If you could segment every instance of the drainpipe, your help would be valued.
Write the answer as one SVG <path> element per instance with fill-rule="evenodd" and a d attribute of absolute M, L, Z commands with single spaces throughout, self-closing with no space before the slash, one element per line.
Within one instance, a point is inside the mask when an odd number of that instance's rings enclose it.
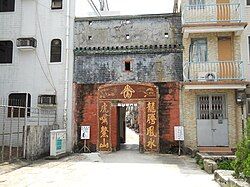
<path fill-rule="evenodd" d="M 66 129 L 67 127 L 67 117 L 68 99 L 68 94 L 69 76 L 69 43 L 70 35 L 69 37 L 70 29 L 70 0 L 67 0 L 66 3 L 67 10 L 66 17 L 66 47 L 65 64 L 65 73 L 64 90 L 64 103 L 63 120 L 63 128 Z"/>

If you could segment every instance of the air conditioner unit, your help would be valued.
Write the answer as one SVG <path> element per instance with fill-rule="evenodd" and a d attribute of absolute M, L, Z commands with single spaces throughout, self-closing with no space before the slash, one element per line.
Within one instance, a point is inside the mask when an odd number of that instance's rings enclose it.
<path fill-rule="evenodd" d="M 56 105 L 56 95 L 39 95 L 38 98 L 38 106 L 41 107 L 55 107 Z"/>
<path fill-rule="evenodd" d="M 198 72 L 198 81 L 217 81 L 217 73 L 215 72 Z"/>
<path fill-rule="evenodd" d="M 50 131 L 50 156 L 58 156 L 58 155 L 66 153 L 66 129 L 61 129 L 57 130 L 54 130 Z"/>
<path fill-rule="evenodd" d="M 18 38 L 17 41 L 17 48 L 22 50 L 23 49 L 27 50 L 28 49 L 35 49 L 37 46 L 37 41 L 36 39 L 31 37 L 32 38 Z"/>

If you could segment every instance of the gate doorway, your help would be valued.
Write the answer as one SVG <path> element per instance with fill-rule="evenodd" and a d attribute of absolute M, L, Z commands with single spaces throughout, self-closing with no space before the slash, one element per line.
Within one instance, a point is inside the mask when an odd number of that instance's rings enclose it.
<path fill-rule="evenodd" d="M 134 84 L 112 84 L 100 86 L 98 90 L 98 145 L 97 147 L 98 151 L 106 151 L 119 150 L 121 144 L 126 141 L 125 134 L 126 130 L 124 112 L 126 117 L 126 109 L 120 109 L 123 105 L 127 106 L 137 104 L 138 117 L 138 122 L 139 142 L 140 152 L 159 152 L 159 146 L 158 103 L 158 90 L 156 86 L 152 84 Z"/>
<path fill-rule="evenodd" d="M 118 123 L 118 131 L 117 136 L 118 134 L 117 143 L 117 150 L 124 149 L 135 150 L 139 150 L 139 136 L 140 132 L 138 116 L 139 116 L 138 108 L 138 104 L 134 103 L 129 103 L 131 104 L 119 104 L 117 107 Z"/>
<path fill-rule="evenodd" d="M 198 96 L 197 101 L 197 132 L 198 146 L 228 146 L 228 123 L 226 107 L 226 99 L 225 95 L 205 95 L 201 96 Z"/>

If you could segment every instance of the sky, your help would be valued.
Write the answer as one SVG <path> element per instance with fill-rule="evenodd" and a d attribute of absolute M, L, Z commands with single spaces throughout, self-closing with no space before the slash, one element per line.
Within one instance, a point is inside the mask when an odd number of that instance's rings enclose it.
<path fill-rule="evenodd" d="M 172 12 L 173 8 L 173 4 L 174 0 L 108 0 L 108 3 L 110 11 L 120 11 L 121 16 L 122 15 L 129 15 L 148 14 L 152 14 L 167 13 Z M 93 11 L 87 0 L 76 0 L 76 9 L 75 11 L 76 17 L 84 17 L 88 16 L 88 13 Z M 99 0 L 93 0 L 93 1 L 99 8 Z"/>

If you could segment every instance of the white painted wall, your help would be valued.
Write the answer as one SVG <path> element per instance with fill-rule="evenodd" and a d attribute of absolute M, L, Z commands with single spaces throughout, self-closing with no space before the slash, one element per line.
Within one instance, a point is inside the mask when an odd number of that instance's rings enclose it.
<path fill-rule="evenodd" d="M 4 98 L 7 99 L 10 93 L 30 93 L 32 101 L 31 104 L 32 107 L 37 107 L 37 100 L 39 95 L 44 94 L 57 94 L 58 123 L 62 129 L 63 127 L 64 89 L 65 83 L 66 41 L 66 36 L 67 0 L 63 0 L 63 9 L 51 10 L 51 0 L 15 0 L 15 12 L 0 12 L 0 40 L 13 40 L 13 64 L 0 64 L 0 98 Z M 50 63 L 50 44 L 51 40 L 57 38 L 62 39 L 62 62 L 56 63 Z M 34 37 L 37 41 L 37 46 L 36 50 L 22 51 L 16 48 L 16 39 L 21 37 Z M 69 0 L 70 4 L 70 17 L 69 64 L 73 64 L 73 35 L 74 13 L 74 0 Z M 71 105 L 68 105 L 68 139 L 71 140 Z M 68 101 L 71 102 L 72 94 L 72 79 L 70 76 Z M 73 75 L 73 65 L 70 65 L 69 72 Z M 71 143 L 69 141 L 68 148 L 71 149 Z M 51 85 L 50 83 L 54 84 L 55 90 Z M 48 77 L 49 81 L 45 78 Z"/>

